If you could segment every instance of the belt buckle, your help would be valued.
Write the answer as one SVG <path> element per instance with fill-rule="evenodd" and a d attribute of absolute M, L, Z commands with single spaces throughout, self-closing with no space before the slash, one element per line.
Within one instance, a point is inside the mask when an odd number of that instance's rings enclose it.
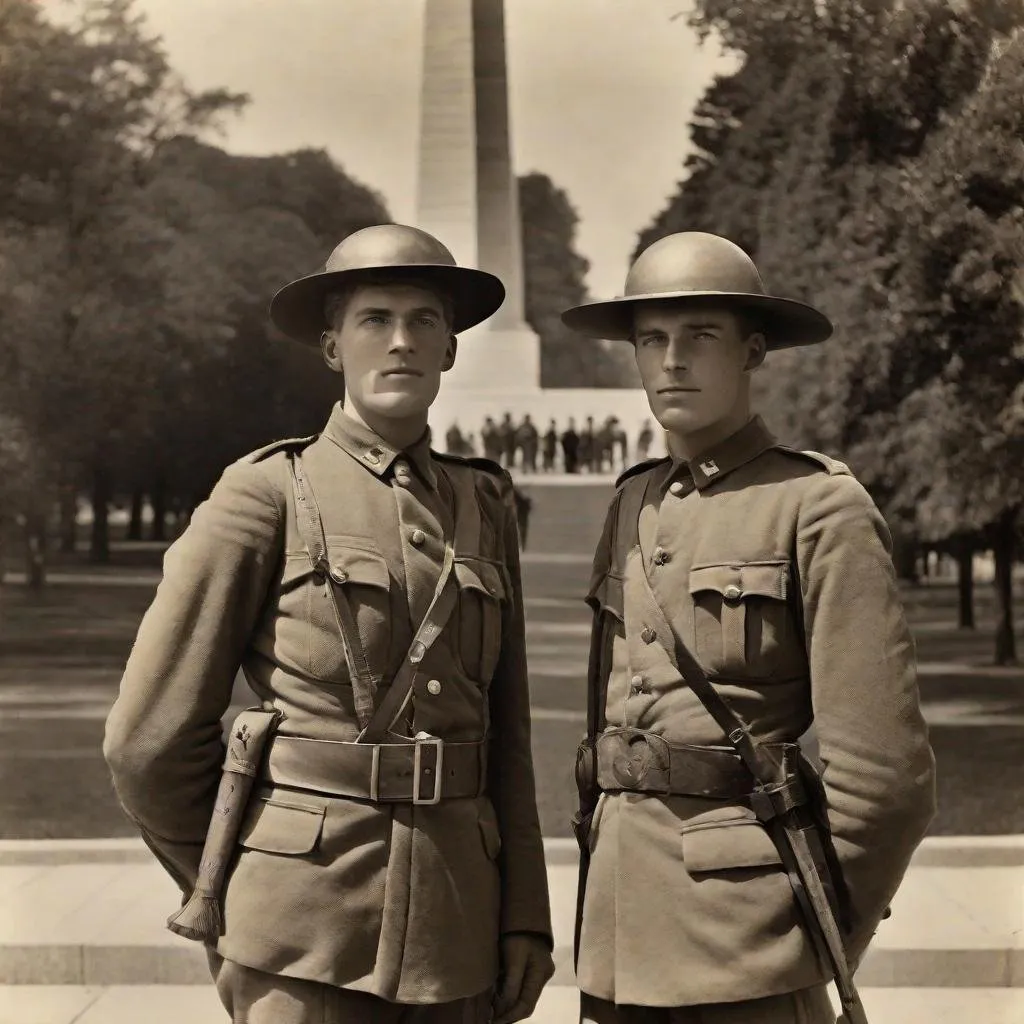
<path fill-rule="evenodd" d="M 440 802 L 442 785 L 443 751 L 443 739 L 424 733 L 418 733 L 414 739 L 415 746 L 414 755 L 412 803 L 416 805 L 435 805 Z M 429 798 L 420 798 L 420 783 L 423 772 L 422 751 L 425 746 L 433 746 L 435 750 L 435 762 L 433 768 L 435 773 L 433 791 Z M 427 771 L 431 770 L 428 764 Z"/>

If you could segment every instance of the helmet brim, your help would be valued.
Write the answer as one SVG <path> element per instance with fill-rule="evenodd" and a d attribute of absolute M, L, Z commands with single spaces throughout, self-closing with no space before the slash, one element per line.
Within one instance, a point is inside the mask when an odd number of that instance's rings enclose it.
<path fill-rule="evenodd" d="M 495 275 L 477 269 L 437 264 L 409 264 L 400 266 L 384 265 L 334 271 L 323 271 L 297 279 L 279 290 L 270 303 L 269 315 L 275 326 L 288 337 L 304 344 L 318 345 L 323 332 L 328 329 L 324 308 L 328 295 L 343 283 L 381 277 L 400 283 L 408 281 L 434 285 L 451 300 L 453 312 L 452 333 L 458 334 L 484 321 L 497 312 L 505 298 L 505 287 Z"/>
<path fill-rule="evenodd" d="M 816 344 L 826 340 L 833 334 L 833 325 L 829 318 L 815 308 L 799 301 L 756 293 L 688 290 L 676 292 L 663 292 L 625 296 L 610 300 L 580 304 L 561 313 L 562 322 L 571 329 L 583 335 L 597 339 L 631 340 L 634 328 L 633 314 L 636 304 L 654 302 L 676 303 L 689 300 L 720 301 L 724 304 L 757 313 L 762 322 L 768 348 L 772 350 Z"/>

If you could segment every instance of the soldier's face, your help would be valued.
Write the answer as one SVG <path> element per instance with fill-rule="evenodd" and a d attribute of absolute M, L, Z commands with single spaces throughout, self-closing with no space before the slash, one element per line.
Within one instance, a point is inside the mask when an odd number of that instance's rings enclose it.
<path fill-rule="evenodd" d="M 729 309 L 711 305 L 652 303 L 638 305 L 634 315 L 634 340 L 637 364 L 653 414 L 665 429 L 681 436 L 696 434 L 732 419 L 740 408 L 745 409 L 749 386 L 748 375 L 764 359 L 764 336 L 749 333 L 742 319 Z"/>
<path fill-rule="evenodd" d="M 366 285 L 356 289 L 350 296 L 343 313 L 325 337 L 324 352 L 328 364 L 345 375 L 346 403 L 352 402 L 360 412 L 392 419 L 408 419 L 424 415 L 438 394 L 441 373 L 453 366 L 456 345 L 441 299 L 428 289 L 407 285 Z"/>

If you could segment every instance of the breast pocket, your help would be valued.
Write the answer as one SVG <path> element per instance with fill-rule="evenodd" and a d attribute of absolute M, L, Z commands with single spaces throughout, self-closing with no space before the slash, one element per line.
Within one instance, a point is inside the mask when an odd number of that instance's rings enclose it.
<path fill-rule="evenodd" d="M 313 571 L 305 552 L 287 556 L 282 578 L 279 610 L 286 623 L 284 633 L 296 643 L 299 663 L 311 676 L 326 681 L 348 680 L 347 665 L 339 622 L 326 577 Z M 378 682 L 388 665 L 391 639 L 390 578 L 385 558 L 371 539 L 346 536 L 328 536 L 326 540 L 333 587 L 347 598 L 357 625 L 360 645 L 375 678 Z"/>
<path fill-rule="evenodd" d="M 689 588 L 694 604 L 694 651 L 707 673 L 732 679 L 789 679 L 805 674 L 805 663 L 789 600 L 790 563 L 786 558 L 777 560 L 694 566 L 689 573 Z"/>
<path fill-rule="evenodd" d="M 496 563 L 478 558 L 460 556 L 455 560 L 454 571 L 459 590 L 457 613 L 454 632 L 457 657 L 466 676 L 485 685 L 490 683 L 500 655 L 502 636 L 502 618 L 503 602 L 508 598 L 502 572 Z"/>

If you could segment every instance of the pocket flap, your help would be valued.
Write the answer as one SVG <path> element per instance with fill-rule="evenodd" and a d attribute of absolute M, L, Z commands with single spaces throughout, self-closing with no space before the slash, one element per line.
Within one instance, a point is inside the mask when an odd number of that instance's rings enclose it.
<path fill-rule="evenodd" d="M 701 815 L 683 825 L 681 835 L 684 865 L 689 873 L 711 872 L 730 869 L 775 866 L 781 865 L 781 858 L 770 835 L 750 811 L 741 807 L 719 808 L 709 814 Z"/>
<path fill-rule="evenodd" d="M 623 582 L 622 577 L 608 572 L 593 585 L 586 598 L 587 604 L 596 611 L 604 610 L 608 611 L 621 621 L 623 620 Z"/>
<path fill-rule="evenodd" d="M 310 853 L 315 847 L 320 837 L 324 819 L 325 809 L 282 802 L 271 799 L 259 799 L 248 814 L 238 842 L 244 847 L 270 853 L 298 855 Z"/>
<path fill-rule="evenodd" d="M 689 576 L 689 590 L 691 595 L 713 590 L 729 600 L 737 600 L 749 596 L 760 596 L 781 601 L 786 601 L 789 570 L 789 560 L 767 561 L 709 565 L 691 568 Z"/>
<path fill-rule="evenodd" d="M 373 586 L 389 590 L 390 579 L 386 561 L 382 553 L 372 547 L 368 547 L 366 541 L 354 541 L 350 538 L 327 538 L 328 558 L 332 573 L 344 574 L 345 580 L 357 584 Z"/>
<path fill-rule="evenodd" d="M 460 557 L 454 562 L 454 572 L 460 588 L 466 588 L 475 589 L 497 600 L 505 598 L 505 590 L 502 574 L 497 565 L 481 559 Z"/>

